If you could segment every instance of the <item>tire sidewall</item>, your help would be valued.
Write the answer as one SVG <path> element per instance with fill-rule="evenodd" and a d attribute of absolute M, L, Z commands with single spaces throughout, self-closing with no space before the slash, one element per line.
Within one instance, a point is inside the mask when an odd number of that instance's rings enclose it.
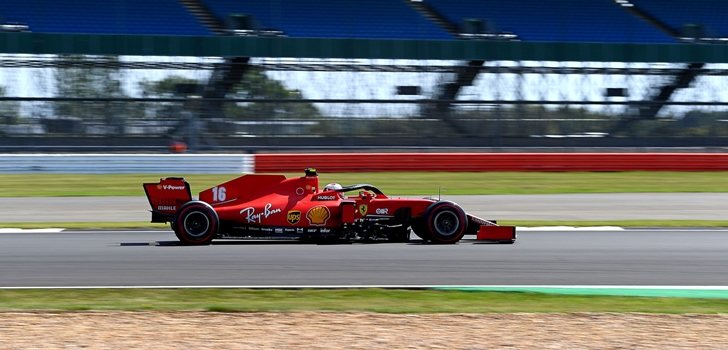
<path fill-rule="evenodd" d="M 467 217 L 464 211 L 457 204 L 447 201 L 434 202 L 426 211 L 425 222 L 426 230 L 432 242 L 442 244 L 452 244 L 458 242 L 464 235 L 467 230 Z M 452 234 L 444 235 L 439 232 L 435 226 L 435 221 L 440 214 L 446 213 L 447 212 L 453 213 L 458 221 L 458 226 Z"/>
<path fill-rule="evenodd" d="M 182 206 L 176 215 L 174 226 L 174 231 L 180 241 L 185 244 L 194 245 L 201 245 L 210 243 L 217 233 L 219 225 L 219 220 L 216 212 L 210 205 L 204 202 L 196 201 L 189 202 Z M 201 235 L 191 235 L 187 230 L 185 226 L 185 221 L 193 213 L 200 213 L 204 215 L 208 224 L 206 229 Z"/>

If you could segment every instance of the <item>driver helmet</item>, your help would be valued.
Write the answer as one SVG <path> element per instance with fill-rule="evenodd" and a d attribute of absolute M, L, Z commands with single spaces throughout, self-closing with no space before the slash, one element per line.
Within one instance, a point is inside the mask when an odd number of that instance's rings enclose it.
<path fill-rule="evenodd" d="M 326 185 L 325 186 L 323 190 L 325 191 L 336 190 L 340 190 L 343 188 L 340 184 L 336 183 L 330 183 Z"/>
<path fill-rule="evenodd" d="M 325 185 L 323 189 L 323 191 L 329 191 L 333 190 L 334 191 L 340 190 L 344 187 L 338 183 L 330 183 L 326 185 Z M 341 198 L 345 198 L 345 197 L 344 193 L 340 192 L 339 191 L 338 196 Z"/>

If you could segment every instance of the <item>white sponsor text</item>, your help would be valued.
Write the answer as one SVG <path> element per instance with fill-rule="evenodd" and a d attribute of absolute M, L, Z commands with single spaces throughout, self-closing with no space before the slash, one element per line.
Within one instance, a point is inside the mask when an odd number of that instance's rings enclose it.
<path fill-rule="evenodd" d="M 267 203 L 264 208 L 262 213 L 256 213 L 254 207 L 247 207 L 240 211 L 240 214 L 245 216 L 246 221 L 249 223 L 261 223 L 263 218 L 267 218 L 273 214 L 280 213 L 282 209 L 278 208 L 271 209 L 272 205 L 271 203 Z"/>

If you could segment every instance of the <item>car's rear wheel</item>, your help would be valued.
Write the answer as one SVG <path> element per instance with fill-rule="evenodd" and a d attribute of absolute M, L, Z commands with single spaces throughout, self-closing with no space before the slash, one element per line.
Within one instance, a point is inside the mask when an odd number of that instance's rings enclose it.
<path fill-rule="evenodd" d="M 199 201 L 192 201 L 184 205 L 177 213 L 173 224 L 175 234 L 182 243 L 192 245 L 204 245 L 210 243 L 217 233 L 219 225 L 219 220 L 217 214 L 209 204 Z"/>
<path fill-rule="evenodd" d="M 430 205 L 426 211 L 424 217 L 426 232 L 429 236 L 429 240 L 434 243 L 445 244 L 452 244 L 457 242 L 462 239 L 467 229 L 467 217 L 464 211 L 457 205 L 451 202 L 445 201 L 440 201 Z"/>

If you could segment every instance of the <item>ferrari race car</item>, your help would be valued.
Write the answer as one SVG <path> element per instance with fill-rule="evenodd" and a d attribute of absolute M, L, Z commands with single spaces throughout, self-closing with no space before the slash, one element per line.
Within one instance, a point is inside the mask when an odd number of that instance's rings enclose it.
<path fill-rule="evenodd" d="M 495 221 L 485 220 L 469 214 L 453 202 L 433 199 L 413 199 L 391 198 L 372 185 L 360 184 L 343 187 L 339 185 L 319 190 L 319 180 L 315 169 L 306 169 L 304 177 L 288 178 L 282 175 L 247 174 L 201 192 L 198 200 L 193 200 L 189 185 L 183 178 L 173 177 L 163 178 L 157 183 L 142 184 L 152 209 L 151 223 L 169 223 L 178 238 L 183 244 L 198 245 L 208 244 L 215 238 L 295 238 L 319 241 L 378 241 L 405 242 L 409 240 L 411 230 L 424 241 L 442 244 L 457 243 L 465 234 L 474 235 L 477 239 L 502 243 L 514 243 L 516 238 L 515 227 L 497 225 Z M 357 195 L 347 196 L 347 193 L 356 191 Z"/>

